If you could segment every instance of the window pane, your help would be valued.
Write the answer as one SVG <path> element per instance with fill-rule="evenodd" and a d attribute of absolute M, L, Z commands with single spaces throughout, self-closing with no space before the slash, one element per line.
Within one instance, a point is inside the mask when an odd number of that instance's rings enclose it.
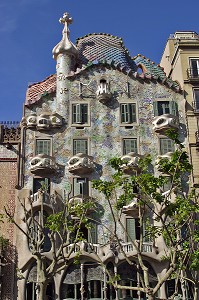
<path fill-rule="evenodd" d="M 130 240 L 135 240 L 136 238 L 135 222 L 135 219 L 129 218 L 126 219 L 126 224 L 127 238 L 127 242 L 132 241 Z"/>
<path fill-rule="evenodd" d="M 50 139 L 43 140 L 37 139 L 36 142 L 36 155 L 39 154 L 45 154 L 50 155 L 50 149 L 51 143 Z"/>
<path fill-rule="evenodd" d="M 136 104 L 134 103 L 123 103 L 121 104 L 120 105 L 121 122 L 122 123 L 132 123 L 136 122 Z"/>
<path fill-rule="evenodd" d="M 194 89 L 194 95 L 195 105 L 195 109 L 199 110 L 199 89 Z"/>
<path fill-rule="evenodd" d="M 137 152 L 137 139 L 135 138 L 133 139 L 123 139 L 123 153 L 124 155 L 129 153 L 132 152 L 138 153 Z"/>
<path fill-rule="evenodd" d="M 76 139 L 78 140 L 73 140 L 73 153 L 74 155 L 78 153 L 88 154 L 88 141 L 83 139 Z"/>
<path fill-rule="evenodd" d="M 77 123 L 78 125 L 78 123 L 82 124 L 83 122 L 83 124 L 88 122 L 88 104 L 83 104 L 77 103 L 79 104 L 73 104 L 72 107 L 72 123 Z"/>
<path fill-rule="evenodd" d="M 170 101 L 158 101 L 158 114 L 159 116 L 163 114 L 168 114 L 170 113 L 169 102 Z"/>
<path fill-rule="evenodd" d="M 174 152 L 175 150 L 174 141 L 170 139 L 166 138 L 161 138 L 160 141 L 160 152 L 162 155 L 167 153 L 168 152 Z"/>

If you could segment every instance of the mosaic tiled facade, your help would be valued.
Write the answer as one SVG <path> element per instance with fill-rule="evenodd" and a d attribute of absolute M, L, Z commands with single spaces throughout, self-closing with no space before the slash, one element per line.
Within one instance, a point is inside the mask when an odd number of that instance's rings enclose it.
<path fill-rule="evenodd" d="M 92 188 L 91 183 L 92 179 L 109 179 L 113 171 L 107 163 L 112 156 L 121 156 L 134 152 L 142 155 L 150 153 L 154 161 L 158 155 L 172 150 L 171 143 L 166 144 L 166 150 L 162 148 L 161 139 L 166 139 L 161 126 L 179 128 L 181 142 L 186 144 L 186 130 L 184 116 L 184 101 L 179 84 L 167 78 L 162 68 L 140 54 L 132 59 L 120 39 L 106 34 L 91 34 L 77 40 L 76 46 L 72 44 L 68 36 L 68 14 L 61 20 L 64 24 L 63 39 L 53 48 L 53 56 L 57 62 L 56 75 L 52 75 L 43 81 L 30 86 L 27 90 L 24 115 L 21 124 L 22 137 L 21 141 L 22 147 L 18 183 L 20 187 L 18 198 L 36 197 L 35 182 L 49 177 L 50 194 L 58 193 L 63 198 L 72 189 L 71 197 L 77 187 L 75 182 L 83 178 L 88 184 L 89 196 L 96 200 L 101 208 L 99 212 L 102 223 L 111 228 L 113 224 L 106 200 Z M 91 259 L 87 253 L 82 264 L 81 269 L 73 265 L 72 260 L 70 266 L 54 277 L 55 286 L 53 300 L 78 299 L 76 287 L 80 291 L 81 276 L 85 275 L 89 284 L 95 282 L 95 295 L 88 299 L 103 299 L 108 285 L 105 281 L 105 275 L 102 269 L 93 267 L 87 267 Z M 34 262 L 25 237 L 19 231 L 16 236 L 16 244 L 18 256 L 18 267 L 22 270 L 23 276 L 18 282 L 17 300 L 36 300 L 34 289 L 36 282 L 32 273 Z M 160 263 L 164 250 L 164 244 L 161 238 L 153 244 L 145 244 L 145 258 L 157 276 L 164 275 L 165 263 Z M 96 247 L 101 248 L 110 246 L 110 239 L 109 232 L 103 227 L 98 225 L 96 231 Z M 107 263 L 111 262 L 115 269 L 122 270 L 121 261 L 115 263 L 114 255 L 105 251 L 101 258 Z M 118 227 L 118 234 L 127 250 L 128 244 L 123 230 Z M 16 221 L 22 223 L 20 203 L 16 207 Z M 168 298 L 164 284 L 159 291 L 161 299 Z M 76 292 L 72 297 L 67 296 L 69 285 L 73 285 Z M 159 102 L 164 109 L 159 115 L 155 115 Z M 85 168 L 80 172 L 76 165 L 80 160 Z M 115 299 L 110 294 L 107 299 Z M 86 156 L 87 166 L 83 163 Z M 128 273 L 124 266 L 123 271 Z M 74 158 L 73 164 L 70 158 Z M 32 289 L 30 294 L 30 284 Z M 98 285 L 100 280 L 100 289 Z"/>

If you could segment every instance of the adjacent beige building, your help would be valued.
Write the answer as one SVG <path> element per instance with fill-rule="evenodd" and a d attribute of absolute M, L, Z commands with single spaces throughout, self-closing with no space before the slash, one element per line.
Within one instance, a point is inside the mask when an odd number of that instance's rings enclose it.
<path fill-rule="evenodd" d="M 160 63 L 167 75 L 169 77 L 173 80 L 177 80 L 184 91 L 185 105 L 186 109 L 187 123 L 187 131 L 189 152 L 191 161 L 193 165 L 193 172 L 191 182 L 193 186 L 198 187 L 199 185 L 199 115 L 199 36 L 196 32 L 190 31 L 178 31 L 173 34 L 169 38 L 167 42 L 163 53 L 162 58 Z"/>

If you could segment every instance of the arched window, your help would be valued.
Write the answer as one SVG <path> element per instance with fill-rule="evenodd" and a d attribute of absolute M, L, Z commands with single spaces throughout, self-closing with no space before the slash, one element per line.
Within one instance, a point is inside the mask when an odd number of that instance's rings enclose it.
<path fill-rule="evenodd" d="M 26 300 L 37 300 L 37 288 L 38 290 L 37 283 L 37 267 L 36 263 L 34 263 L 31 268 L 28 275 L 26 282 Z M 49 282 L 46 289 L 46 293 L 47 299 L 54 299 L 54 284 L 53 282 Z"/>

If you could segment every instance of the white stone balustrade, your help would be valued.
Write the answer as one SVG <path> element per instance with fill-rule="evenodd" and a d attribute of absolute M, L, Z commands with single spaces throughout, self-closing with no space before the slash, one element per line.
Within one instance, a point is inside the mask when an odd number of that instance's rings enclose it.
<path fill-rule="evenodd" d="M 179 126 L 179 124 L 178 117 L 174 115 L 168 114 L 162 114 L 164 115 L 157 116 L 154 118 L 152 123 L 153 125 L 153 130 L 158 133 L 164 132 L 165 130 L 169 129 L 173 129 L 178 130 Z"/>
<path fill-rule="evenodd" d="M 93 161 L 93 157 L 86 154 L 80 153 L 77 154 L 70 158 L 67 164 L 67 165 L 69 172 L 76 174 L 86 174 L 91 173 L 94 171 L 95 167 L 95 165 Z"/>

